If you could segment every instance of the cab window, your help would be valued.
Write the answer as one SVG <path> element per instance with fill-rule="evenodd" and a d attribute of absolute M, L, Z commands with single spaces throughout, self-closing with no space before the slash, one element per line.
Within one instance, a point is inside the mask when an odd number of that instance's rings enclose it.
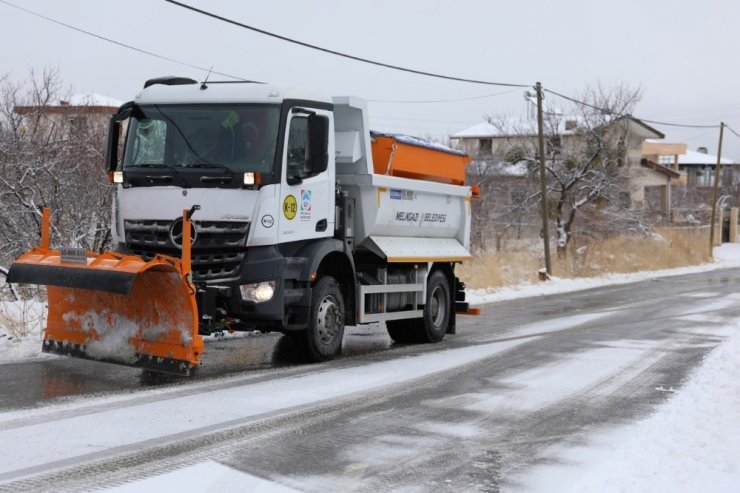
<path fill-rule="evenodd" d="M 308 117 L 297 116 L 291 119 L 289 130 L 288 148 L 287 157 L 287 177 L 301 177 L 305 175 L 308 152 Z"/>

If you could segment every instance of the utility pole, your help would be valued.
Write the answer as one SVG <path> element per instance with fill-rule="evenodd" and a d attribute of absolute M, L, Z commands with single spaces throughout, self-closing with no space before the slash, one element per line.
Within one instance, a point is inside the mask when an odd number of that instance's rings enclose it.
<path fill-rule="evenodd" d="M 543 90 L 540 82 L 537 82 L 535 87 L 537 98 L 538 141 L 540 168 L 540 183 L 541 201 L 542 223 L 543 238 L 544 244 L 545 266 L 548 279 L 552 273 L 551 266 L 549 238 L 548 218 L 546 188 L 546 173 L 544 135 L 543 110 L 542 99 L 543 101 Z"/>
<path fill-rule="evenodd" d="M 715 168 L 713 188 L 712 205 L 711 213 L 710 232 L 709 259 L 713 258 L 713 251 L 715 235 L 715 225 L 717 204 L 719 192 L 720 171 L 723 140 L 723 132 L 725 124 L 721 121 L 720 125 L 720 129 L 716 168 Z M 720 240 L 721 238 L 721 227 L 720 229 Z"/>

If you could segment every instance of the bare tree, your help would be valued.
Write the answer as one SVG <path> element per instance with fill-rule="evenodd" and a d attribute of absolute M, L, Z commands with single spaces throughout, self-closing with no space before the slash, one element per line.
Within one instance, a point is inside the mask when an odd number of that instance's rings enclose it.
<path fill-rule="evenodd" d="M 109 233 L 111 198 L 110 188 L 101 165 L 104 156 L 106 126 L 103 118 L 83 118 L 63 112 L 59 101 L 64 97 L 57 69 L 46 69 L 40 76 L 31 71 L 29 80 L 24 83 L 13 83 L 5 76 L 0 87 L 0 217 L 0 265 L 7 265 L 21 253 L 38 243 L 42 207 L 51 207 L 54 214 L 52 240 L 58 245 L 82 247 L 91 250 L 100 250 L 109 240 Z"/>
<path fill-rule="evenodd" d="M 546 149 L 545 164 L 548 177 L 547 196 L 550 219 L 554 221 L 558 250 L 565 251 L 579 219 L 590 226 L 588 230 L 601 223 L 604 232 L 612 230 L 615 223 L 641 228 L 641 216 L 631 209 L 629 183 L 635 166 L 639 166 L 639 151 L 636 158 L 629 153 L 639 150 L 641 141 L 632 130 L 638 121 L 629 116 L 640 98 L 640 91 L 623 86 L 607 89 L 600 85 L 575 98 L 585 104 L 568 102 L 565 109 L 556 109 L 548 105 L 544 115 Z M 539 165 L 535 120 L 512 122 L 505 119 L 489 117 L 488 121 L 501 131 L 493 151 L 505 156 L 503 164 L 514 165 L 524 163 L 529 171 L 530 181 L 519 181 L 522 208 L 530 215 L 534 213 L 540 195 L 531 186 L 536 179 Z"/>
<path fill-rule="evenodd" d="M 551 154 L 546 166 L 551 179 L 549 187 L 555 197 L 553 212 L 555 217 L 558 249 L 563 250 L 567 246 L 574 223 L 580 210 L 586 206 L 609 207 L 618 208 L 625 212 L 629 209 L 629 188 L 630 172 L 627 151 L 642 142 L 632 142 L 630 129 L 633 119 L 629 116 L 640 98 L 640 91 L 621 86 L 609 91 L 600 86 L 586 92 L 580 99 L 588 104 L 577 104 L 573 112 L 577 117 L 569 123 L 566 118 L 563 130 L 556 128 L 553 121 L 548 125 Z M 566 145 L 556 145 L 558 138 L 571 141 Z"/>

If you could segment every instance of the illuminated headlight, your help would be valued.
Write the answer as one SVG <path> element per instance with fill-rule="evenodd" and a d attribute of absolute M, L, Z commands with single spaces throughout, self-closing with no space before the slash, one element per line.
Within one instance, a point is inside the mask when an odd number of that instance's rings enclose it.
<path fill-rule="evenodd" d="M 243 176 L 243 184 L 246 185 L 254 185 L 255 183 L 255 173 L 251 172 L 245 172 Z"/>
<path fill-rule="evenodd" d="M 113 182 L 119 184 L 119 183 L 123 183 L 123 172 L 119 171 L 115 171 L 113 174 Z"/>
<path fill-rule="evenodd" d="M 273 298 L 276 285 L 276 281 L 268 281 L 264 282 L 250 284 L 240 285 L 240 288 L 242 299 L 246 301 L 252 301 L 258 303 L 269 301 Z"/>

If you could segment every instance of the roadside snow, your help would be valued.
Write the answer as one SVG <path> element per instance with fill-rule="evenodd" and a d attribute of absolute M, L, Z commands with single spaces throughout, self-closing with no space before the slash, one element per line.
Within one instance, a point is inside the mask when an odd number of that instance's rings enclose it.
<path fill-rule="evenodd" d="M 582 446 L 556 451 L 557 463 L 528 471 L 522 491 L 555 491 L 579 493 L 594 492 L 694 492 L 698 491 L 737 492 L 740 478 L 740 377 L 740 320 L 729 327 L 734 334 L 709 354 L 703 363 L 693 374 L 689 382 L 651 417 L 625 428 L 598 435 Z M 671 392 L 673 389 L 655 389 Z"/>

